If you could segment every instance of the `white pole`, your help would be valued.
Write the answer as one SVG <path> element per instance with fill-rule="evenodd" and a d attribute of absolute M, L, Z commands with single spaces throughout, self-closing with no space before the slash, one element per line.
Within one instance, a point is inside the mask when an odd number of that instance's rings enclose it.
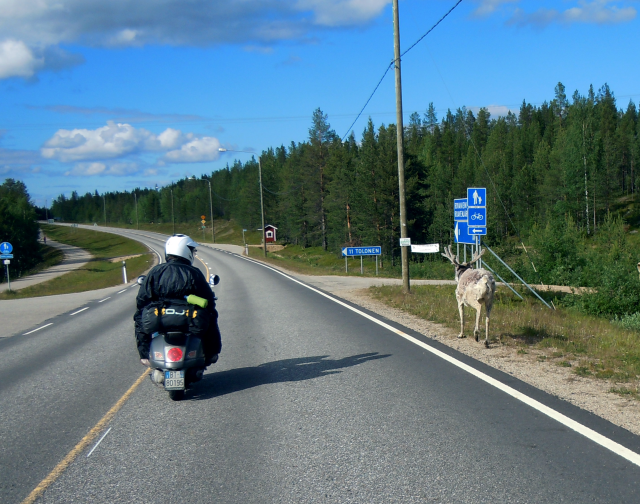
<path fill-rule="evenodd" d="M 126 284 L 128 283 L 127 278 L 126 263 L 123 259 L 123 274 L 124 284 Z"/>

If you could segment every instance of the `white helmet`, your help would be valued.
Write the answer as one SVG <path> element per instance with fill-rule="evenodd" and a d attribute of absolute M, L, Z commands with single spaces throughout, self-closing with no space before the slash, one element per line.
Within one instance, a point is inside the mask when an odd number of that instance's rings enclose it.
<path fill-rule="evenodd" d="M 167 241 L 165 247 L 165 258 L 166 260 L 168 255 L 181 257 L 188 260 L 191 265 L 194 259 L 194 255 L 198 244 L 189 237 L 188 235 L 178 234 L 170 237 Z"/>

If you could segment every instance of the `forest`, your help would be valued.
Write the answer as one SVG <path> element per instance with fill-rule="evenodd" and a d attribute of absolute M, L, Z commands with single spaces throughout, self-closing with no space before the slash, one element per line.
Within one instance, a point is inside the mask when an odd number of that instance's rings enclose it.
<path fill-rule="evenodd" d="M 611 89 L 605 84 L 596 91 L 592 85 L 584 95 L 576 91 L 569 99 L 562 83 L 556 84 L 553 99 L 538 106 L 523 101 L 518 112 L 493 118 L 485 107 L 475 113 L 463 107 L 438 118 L 432 102 L 423 114 L 413 113 L 403 131 L 408 228 L 412 243 L 438 243 L 445 245 L 453 242 L 453 199 L 466 196 L 466 187 L 487 187 L 488 226 L 486 242 L 513 257 L 515 267 L 533 281 L 570 285 L 602 285 L 601 262 L 621 264 L 616 279 L 634 272 L 637 261 L 618 211 L 622 202 L 634 201 L 639 182 L 640 136 L 637 107 L 632 101 L 620 108 Z M 258 160 L 262 169 L 265 221 L 278 227 L 278 240 L 304 247 L 318 247 L 338 255 L 343 246 L 381 245 L 386 259 L 399 257 L 399 217 L 396 136 L 395 124 L 375 126 L 370 118 L 359 139 L 353 133 L 343 140 L 331 128 L 328 116 L 319 108 L 313 112 L 307 141 L 270 148 L 246 163 L 235 161 L 232 165 L 196 179 L 183 179 L 162 188 L 98 194 L 59 196 L 52 204 L 53 215 L 66 221 L 110 223 L 171 222 L 172 212 L 176 222 L 199 221 L 201 214 L 209 216 L 209 187 L 211 183 L 214 218 L 233 219 L 245 228 L 254 230 L 261 226 Z M 414 255 L 412 261 L 441 260 L 434 256 Z"/>
<path fill-rule="evenodd" d="M 20 276 L 22 272 L 26 271 L 38 264 L 42 259 L 41 249 L 38 244 L 39 232 L 36 209 L 31 202 L 26 185 L 21 181 L 9 178 L 0 185 L 0 242 L 8 242 L 12 244 L 14 257 L 10 260 L 13 278 Z M 6 281 L 5 267 L 0 272 L 1 281 Z"/>

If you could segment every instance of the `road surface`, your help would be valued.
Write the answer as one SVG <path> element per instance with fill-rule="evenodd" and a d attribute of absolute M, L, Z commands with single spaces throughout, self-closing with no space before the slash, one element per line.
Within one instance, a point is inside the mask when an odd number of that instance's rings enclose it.
<path fill-rule="evenodd" d="M 529 503 L 640 502 L 640 439 L 618 427 L 402 327 L 240 255 L 201 247 L 198 255 L 222 280 L 216 290 L 223 343 L 221 358 L 181 402 L 171 402 L 166 392 L 144 378 L 136 388 L 131 388 L 142 375 L 131 331 L 136 287 L 122 289 L 103 301 L 95 300 L 52 319 L 53 325 L 0 339 L 0 351 L 6 361 L 0 373 L 0 431 L 3 455 L 0 459 L 0 503 L 21 503 L 36 488 L 46 488 L 35 502 L 245 503 L 298 502 L 492 502 Z M 81 446 L 66 468 L 42 482 L 129 390 L 130 397 L 86 446 Z M 163 238 L 140 232 L 138 238 L 159 250 Z"/>

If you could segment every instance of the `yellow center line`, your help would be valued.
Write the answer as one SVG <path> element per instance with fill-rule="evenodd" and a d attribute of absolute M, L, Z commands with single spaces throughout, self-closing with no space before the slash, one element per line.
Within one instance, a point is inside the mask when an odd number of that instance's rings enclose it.
<path fill-rule="evenodd" d="M 206 278 L 208 282 L 210 274 L 208 266 L 206 264 L 200 257 L 196 256 L 197 259 L 202 263 L 205 268 L 207 273 L 206 274 Z"/>
<path fill-rule="evenodd" d="M 51 484 L 55 482 L 80 453 L 89 445 L 113 418 L 136 389 L 144 380 L 149 375 L 146 369 L 143 373 L 129 389 L 92 429 L 85 436 L 56 466 L 40 483 L 29 495 L 26 499 L 22 501 L 22 504 L 31 504 L 37 500 Z"/>

